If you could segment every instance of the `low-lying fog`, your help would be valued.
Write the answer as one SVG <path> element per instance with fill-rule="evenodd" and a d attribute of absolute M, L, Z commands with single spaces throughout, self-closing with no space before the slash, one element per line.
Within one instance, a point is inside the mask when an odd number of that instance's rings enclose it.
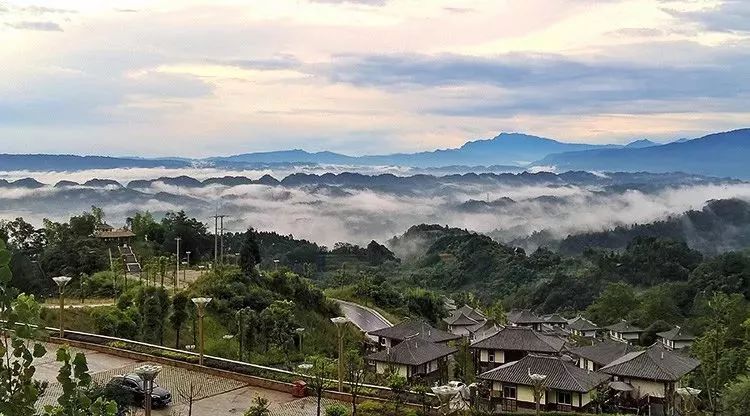
<path fill-rule="evenodd" d="M 241 231 L 250 226 L 308 239 L 330 246 L 339 241 L 366 243 L 370 240 L 384 241 L 418 223 L 435 223 L 484 232 L 500 231 L 493 235 L 509 240 L 525 236 L 535 231 L 547 230 L 560 237 L 580 231 L 600 230 L 618 225 L 649 222 L 691 209 L 700 209 L 708 200 L 734 197 L 750 200 L 750 183 L 707 183 L 663 187 L 646 191 L 604 189 L 600 186 L 547 184 L 515 186 L 478 184 L 461 186 L 450 184 L 429 189 L 415 189 L 409 193 L 336 186 L 307 186 L 295 187 L 258 185 L 182 187 L 156 182 L 146 188 L 130 189 L 116 187 L 98 188 L 78 186 L 67 188 L 52 187 L 60 179 L 82 182 L 92 178 L 115 179 L 126 185 L 129 180 L 187 174 L 198 179 L 229 175 L 241 175 L 255 178 L 270 173 L 281 179 L 277 172 L 235 172 L 202 169 L 190 172 L 146 169 L 114 169 L 103 171 L 86 171 L 71 173 L 9 172 L 0 174 L 0 178 L 15 179 L 30 176 L 49 185 L 36 189 L 10 187 L 0 188 L 0 220 L 21 216 L 38 225 L 43 218 L 63 220 L 94 205 L 104 207 L 109 224 L 120 226 L 137 211 L 148 210 L 158 215 L 171 210 L 184 210 L 190 215 L 212 224 L 210 218 L 217 210 L 228 216 L 227 222 L 229 231 Z M 497 202 L 465 204 L 471 200 Z"/>

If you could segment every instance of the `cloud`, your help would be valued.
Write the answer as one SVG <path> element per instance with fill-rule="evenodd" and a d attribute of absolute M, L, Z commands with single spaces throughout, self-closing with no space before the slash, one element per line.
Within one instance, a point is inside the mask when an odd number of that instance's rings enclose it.
<path fill-rule="evenodd" d="M 746 32 L 750 31 L 750 2 L 743 0 L 723 0 L 722 2 L 712 7 L 708 7 L 700 10 L 686 11 L 681 11 L 668 8 L 664 9 L 666 12 L 686 21 L 694 22 L 711 31 L 724 32 Z"/>
<path fill-rule="evenodd" d="M 542 113 L 575 114 L 602 111 L 633 113 L 661 111 L 685 111 L 697 99 L 724 99 L 727 106 L 739 111 L 750 92 L 750 53 L 740 52 L 719 57 L 711 64 L 689 65 L 648 65 L 610 59 L 588 60 L 577 60 L 553 54 L 508 54 L 491 58 L 459 55 L 422 55 L 418 54 L 341 56 L 333 62 L 327 75 L 331 81 L 390 90 L 408 90 L 416 92 L 439 88 L 449 91 L 465 91 L 464 96 L 443 94 L 443 99 L 427 105 L 427 111 L 443 115 L 466 116 L 495 116 L 526 113 L 537 114 Z"/>
<path fill-rule="evenodd" d="M 217 206 L 229 216 L 227 223 L 230 231 L 241 231 L 250 226 L 263 230 L 271 230 L 318 242 L 329 246 L 339 241 L 366 243 L 373 239 L 381 241 L 402 233 L 412 225 L 422 223 L 439 223 L 487 233 L 507 241 L 526 236 L 536 231 L 545 230 L 558 237 L 581 231 L 596 231 L 619 225 L 650 222 L 690 209 L 699 209 L 709 199 L 737 197 L 750 200 L 750 184 L 729 184 L 682 186 L 646 192 L 632 190 L 621 192 L 602 192 L 600 188 L 557 184 L 525 186 L 490 183 L 443 186 L 406 192 L 392 193 L 369 189 L 356 189 L 332 186 L 272 187 L 260 185 L 214 186 L 199 188 L 183 188 L 156 182 L 150 187 L 137 190 L 104 190 L 79 187 L 67 190 L 48 187 L 34 190 L 20 189 L 4 189 L 0 196 L 0 219 L 22 215 L 37 218 L 67 219 L 72 213 L 86 210 L 93 204 L 104 207 L 112 224 L 121 224 L 125 218 L 140 210 L 150 210 L 158 215 L 170 210 L 184 209 L 190 215 L 207 222 Z M 514 203 L 483 212 L 468 212 L 457 207 L 468 200 L 498 199 L 503 197 L 514 199 Z M 77 173 L 72 178 L 108 177 L 94 171 Z M 138 174 L 130 172 L 132 178 L 156 172 L 141 170 Z M 222 177 L 222 172 L 211 172 Z"/>
<path fill-rule="evenodd" d="M 16 10 L 21 12 L 38 15 L 49 14 L 68 14 L 77 13 L 77 11 L 72 9 L 67 9 L 39 6 L 31 5 L 33 6 L 21 7 Z"/>
<path fill-rule="evenodd" d="M 44 31 L 55 32 L 62 32 L 63 30 L 61 26 L 58 23 L 49 21 L 23 21 L 19 22 L 6 22 L 5 25 L 11 28 L 19 30 Z"/>
<path fill-rule="evenodd" d="M 338 4 L 345 4 L 347 3 L 364 5 L 371 6 L 383 6 L 387 4 L 388 0 L 309 0 L 310 2 L 315 3 Z"/>

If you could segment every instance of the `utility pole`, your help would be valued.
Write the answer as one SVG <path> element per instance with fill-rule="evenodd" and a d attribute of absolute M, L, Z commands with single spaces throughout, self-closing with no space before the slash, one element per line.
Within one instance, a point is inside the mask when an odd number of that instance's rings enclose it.
<path fill-rule="evenodd" d="M 214 244 L 214 268 L 216 267 L 218 259 L 218 215 L 216 215 L 213 217 L 215 221 Z"/>
<path fill-rule="evenodd" d="M 223 266 L 224 262 L 224 221 L 225 215 L 219 215 L 220 221 L 220 242 L 221 254 L 220 261 Z"/>
<path fill-rule="evenodd" d="M 177 251 L 176 266 L 175 283 L 179 276 L 180 266 L 180 259 L 181 261 L 180 254 L 180 244 L 181 240 L 180 236 L 175 238 L 177 245 Z"/>

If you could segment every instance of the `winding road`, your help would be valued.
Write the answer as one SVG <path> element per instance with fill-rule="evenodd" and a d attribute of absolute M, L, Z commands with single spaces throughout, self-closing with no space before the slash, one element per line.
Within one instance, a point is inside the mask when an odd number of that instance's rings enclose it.
<path fill-rule="evenodd" d="M 358 304 L 346 301 L 335 299 L 335 300 L 339 305 L 344 316 L 364 332 L 367 333 L 387 327 L 393 326 L 393 324 L 375 310 Z M 373 340 L 377 341 L 376 337 L 369 337 Z"/>

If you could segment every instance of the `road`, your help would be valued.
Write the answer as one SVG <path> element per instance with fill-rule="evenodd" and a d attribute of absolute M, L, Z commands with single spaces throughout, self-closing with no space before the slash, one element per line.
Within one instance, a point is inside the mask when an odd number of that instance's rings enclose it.
<path fill-rule="evenodd" d="M 336 300 L 340 307 L 343 314 L 348 319 L 364 332 L 368 333 L 377 330 L 394 325 L 376 311 L 370 308 L 350 302 L 340 300 Z"/>

